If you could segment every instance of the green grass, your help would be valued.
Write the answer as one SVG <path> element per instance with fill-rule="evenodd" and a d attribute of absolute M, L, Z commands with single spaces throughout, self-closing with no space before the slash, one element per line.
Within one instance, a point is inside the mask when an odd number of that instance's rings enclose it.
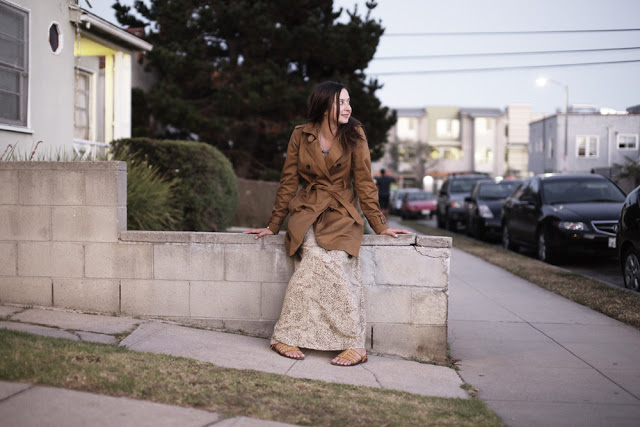
<path fill-rule="evenodd" d="M 0 329 L 0 380 L 32 383 L 121 397 L 126 397 L 218 412 L 226 417 L 244 416 L 295 424 L 326 426 L 502 426 L 501 422 L 485 403 L 475 399 L 462 399 L 427 397 L 403 392 L 301 379 L 249 370 L 223 369 L 212 364 L 185 358 L 132 351 L 121 347 L 44 337 Z"/>
<path fill-rule="evenodd" d="M 428 226 L 410 221 L 403 221 L 402 225 L 413 229 L 422 234 L 429 235 L 448 236 L 453 238 L 453 246 L 487 261 L 508 271 L 519 277 L 562 296 L 636 328 L 640 330 L 640 295 L 609 286 L 601 282 L 574 273 L 568 272 L 526 256 L 506 250 L 500 247 L 473 239 L 463 235 Z"/>

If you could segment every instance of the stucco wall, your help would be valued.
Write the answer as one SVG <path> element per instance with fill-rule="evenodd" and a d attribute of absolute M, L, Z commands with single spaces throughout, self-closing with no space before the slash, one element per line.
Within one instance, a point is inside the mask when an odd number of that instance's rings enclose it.
<path fill-rule="evenodd" d="M 157 232 L 126 231 L 126 164 L 122 162 L 62 163 L 32 162 L 0 162 L 0 302 L 71 308 L 86 311 L 157 317 L 175 320 L 182 323 L 238 331 L 268 338 L 279 315 L 288 281 L 295 267 L 296 259 L 285 256 L 283 234 L 256 240 L 254 236 L 230 233 Z M 363 240 L 360 260 L 367 301 L 367 344 L 373 351 L 430 361 L 444 361 L 446 357 L 448 290 L 451 238 L 424 236 L 402 236 L 396 239 L 386 236 L 366 235 Z"/>

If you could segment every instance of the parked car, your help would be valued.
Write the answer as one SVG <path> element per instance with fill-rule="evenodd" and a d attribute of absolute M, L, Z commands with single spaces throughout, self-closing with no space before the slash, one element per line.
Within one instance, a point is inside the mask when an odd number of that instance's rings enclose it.
<path fill-rule="evenodd" d="M 500 238 L 502 231 L 502 206 L 506 198 L 513 193 L 522 182 L 522 180 L 509 179 L 498 182 L 494 181 L 478 181 L 475 185 L 469 197 L 465 198 L 467 214 L 466 232 L 470 235 L 480 239 Z"/>
<path fill-rule="evenodd" d="M 421 191 L 417 188 L 404 188 L 393 191 L 390 197 L 389 208 L 389 213 L 395 215 L 400 215 L 401 208 L 402 206 L 402 202 L 404 195 L 410 192 L 416 192 Z"/>
<path fill-rule="evenodd" d="M 620 213 L 617 230 L 616 243 L 620 265 L 624 280 L 625 286 L 636 291 L 640 291 L 640 187 L 638 187 L 627 196 Z"/>
<path fill-rule="evenodd" d="M 402 219 L 421 218 L 427 217 L 431 218 L 435 213 L 437 201 L 433 193 L 424 191 L 419 191 L 415 192 L 408 192 L 403 197 L 400 213 Z"/>
<path fill-rule="evenodd" d="M 466 212 L 464 204 L 464 199 L 469 196 L 474 186 L 477 181 L 490 179 L 487 174 L 473 174 L 461 175 L 453 174 L 448 177 L 443 184 L 438 195 L 436 214 L 438 227 L 447 229 L 452 231 L 456 231 L 459 224 L 466 224 Z"/>
<path fill-rule="evenodd" d="M 539 259 L 553 264 L 561 255 L 586 254 L 609 256 L 615 255 L 616 239 L 616 231 L 619 215 L 626 195 L 617 185 L 603 176 L 595 174 L 545 174 L 529 178 L 504 202 L 502 214 L 502 240 L 504 248 L 515 249 L 521 246 L 536 250 Z"/>

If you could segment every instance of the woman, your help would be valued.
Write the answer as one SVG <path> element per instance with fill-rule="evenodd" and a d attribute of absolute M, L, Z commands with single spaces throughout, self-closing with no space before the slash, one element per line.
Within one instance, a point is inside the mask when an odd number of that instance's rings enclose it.
<path fill-rule="evenodd" d="M 358 254 L 361 243 L 364 222 L 356 206 L 357 198 L 370 225 L 376 233 L 397 237 L 398 233 L 410 234 L 408 230 L 389 228 L 380 210 L 376 185 L 371 175 L 370 154 L 362 125 L 352 117 L 349 93 L 341 83 L 326 82 L 316 87 L 309 100 L 307 125 L 296 126 L 291 137 L 272 214 L 267 228 L 253 229 L 244 233 L 257 234 L 256 238 L 278 233 L 286 215 L 290 215 L 285 241 L 286 253 L 292 257 L 300 247 L 302 259 L 289 283 L 280 318 L 275 327 L 270 348 L 287 358 L 300 359 L 305 357 L 300 348 L 342 352 L 330 362 L 335 365 L 351 366 L 368 361 L 365 346 L 366 327 L 363 285 L 361 281 Z"/>

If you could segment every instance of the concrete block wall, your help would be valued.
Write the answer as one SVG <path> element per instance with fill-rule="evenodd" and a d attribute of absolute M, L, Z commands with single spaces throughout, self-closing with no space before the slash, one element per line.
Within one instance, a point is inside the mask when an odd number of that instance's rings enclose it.
<path fill-rule="evenodd" d="M 63 163 L 28 162 L 0 162 L 0 302 L 70 308 L 88 311 L 165 318 L 188 324 L 243 332 L 268 338 L 280 313 L 288 281 L 295 268 L 296 258 L 285 256 L 284 235 L 270 236 L 257 240 L 253 236 L 233 233 L 156 232 L 126 231 L 126 164 L 121 162 Z M 396 239 L 385 236 L 365 235 L 361 252 L 361 266 L 367 301 L 367 344 L 373 351 L 430 361 L 445 361 L 447 348 L 447 298 L 451 238 L 425 236 L 401 236 Z"/>

